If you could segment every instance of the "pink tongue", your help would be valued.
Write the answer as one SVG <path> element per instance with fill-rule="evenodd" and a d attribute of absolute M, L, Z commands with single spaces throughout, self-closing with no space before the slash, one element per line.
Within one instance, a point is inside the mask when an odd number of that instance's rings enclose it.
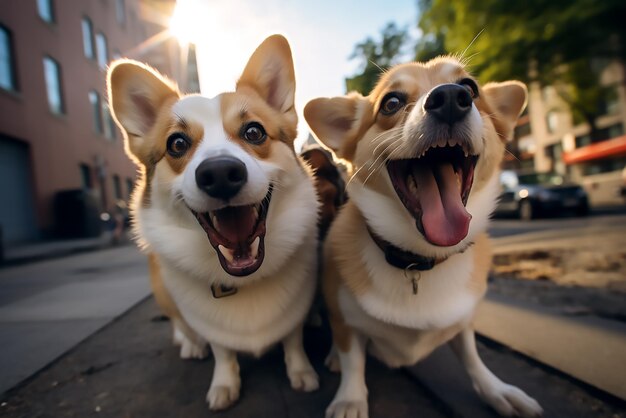
<path fill-rule="evenodd" d="M 215 214 L 217 221 L 217 227 L 219 234 L 235 245 L 238 244 L 247 244 L 249 239 L 254 232 L 254 228 L 256 223 L 256 217 L 252 206 L 242 206 L 238 207 L 231 207 L 219 210 Z"/>
<path fill-rule="evenodd" d="M 414 170 L 413 175 L 419 189 L 419 200 L 423 211 L 422 223 L 426 239 L 431 243 L 438 246 L 454 246 L 467 236 L 471 216 L 466 210 L 461 199 L 461 193 L 457 183 L 457 179 L 452 164 L 448 163 L 433 166 L 420 167 Z"/>

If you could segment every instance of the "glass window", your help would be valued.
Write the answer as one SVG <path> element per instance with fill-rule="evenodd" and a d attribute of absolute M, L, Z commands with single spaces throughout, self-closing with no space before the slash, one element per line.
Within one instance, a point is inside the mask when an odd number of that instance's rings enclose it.
<path fill-rule="evenodd" d="M 554 133 L 557 131 L 558 127 L 558 115 L 555 111 L 550 111 L 546 116 L 546 120 L 548 132 L 550 133 Z"/>
<path fill-rule="evenodd" d="M 125 7 L 125 1 L 123 0 L 116 0 L 116 17 L 117 21 L 120 25 L 124 25 L 126 20 Z"/>
<path fill-rule="evenodd" d="M 44 57 L 43 61 L 44 67 L 44 73 L 47 91 L 49 107 L 52 112 L 58 114 L 64 114 L 64 106 L 62 93 L 61 76 L 61 72 L 59 64 L 55 60 L 50 57 Z"/>
<path fill-rule="evenodd" d="M 106 37 L 101 33 L 97 33 L 95 39 L 96 43 L 96 47 L 97 59 L 99 66 L 103 69 L 105 69 L 108 63 L 108 50 Z"/>
<path fill-rule="evenodd" d="M 0 24 L 0 87 L 6 90 L 11 90 L 13 91 L 17 89 L 16 84 L 14 68 L 14 61 L 12 45 L 12 37 L 10 32 Z"/>
<path fill-rule="evenodd" d="M 92 110 L 92 114 L 94 126 L 94 131 L 99 134 L 103 134 L 103 124 L 101 106 L 101 102 L 99 94 L 95 90 L 89 91 L 89 99 Z"/>
<path fill-rule="evenodd" d="M 80 164 L 81 185 L 83 189 L 91 189 L 92 187 L 91 170 L 89 166 L 85 164 Z"/>
<path fill-rule="evenodd" d="M 127 193 L 127 197 L 130 198 L 133 190 L 133 181 L 129 178 L 127 178 L 126 181 Z"/>
<path fill-rule="evenodd" d="M 86 57 L 91 59 L 95 58 L 94 50 L 93 33 L 93 27 L 92 23 L 90 19 L 84 16 L 81 23 L 82 29 L 83 43 L 84 53 Z"/>
<path fill-rule="evenodd" d="M 115 139 L 115 124 L 111 115 L 110 110 L 108 104 L 103 102 L 102 105 L 102 115 L 103 125 L 105 137 L 112 140 Z"/>
<path fill-rule="evenodd" d="M 121 183 L 120 178 L 118 175 L 114 175 L 113 178 L 113 182 L 115 199 L 118 200 L 122 199 Z"/>
<path fill-rule="evenodd" d="M 45 21 L 50 23 L 54 23 L 54 16 L 52 4 L 52 0 L 37 0 L 37 7 L 39 16 Z"/>

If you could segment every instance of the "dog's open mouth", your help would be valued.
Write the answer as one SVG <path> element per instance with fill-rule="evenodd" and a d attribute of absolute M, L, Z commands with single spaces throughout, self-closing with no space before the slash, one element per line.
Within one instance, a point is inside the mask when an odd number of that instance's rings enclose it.
<path fill-rule="evenodd" d="M 450 141 L 447 146 L 430 148 L 418 158 L 389 161 L 387 167 L 391 181 L 398 196 L 408 211 L 415 219 L 417 228 L 431 244 L 444 247 L 456 245 L 467 236 L 471 217 L 465 208 L 472 186 L 475 168 L 478 157 L 470 155 L 469 150 L 458 144 L 450 145 Z"/>
<path fill-rule="evenodd" d="M 241 206 L 230 206 L 218 210 L 202 213 L 192 212 L 206 233 L 211 244 L 215 248 L 222 268 L 229 274 L 235 276 L 246 276 L 255 272 L 262 264 L 264 257 L 264 241 L 266 230 L 266 218 L 271 198 L 273 188 L 270 184 L 268 192 L 264 199 L 256 204 Z"/>

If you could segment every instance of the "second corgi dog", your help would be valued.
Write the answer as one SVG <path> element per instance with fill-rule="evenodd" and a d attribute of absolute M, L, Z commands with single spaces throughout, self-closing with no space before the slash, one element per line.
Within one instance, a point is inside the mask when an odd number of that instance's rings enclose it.
<path fill-rule="evenodd" d="M 227 408 L 238 399 L 241 385 L 236 353 L 240 351 L 260 355 L 277 341 L 283 343 L 287 373 L 293 389 L 308 391 L 318 388 L 318 378 L 303 349 L 302 325 L 315 293 L 318 204 L 309 168 L 296 156 L 293 145 L 296 134 L 297 116 L 294 107 L 295 79 L 291 52 L 287 40 L 276 34 L 264 41 L 251 56 L 234 91 L 208 98 L 197 95 L 182 96 L 173 85 L 151 69 L 137 62 L 123 60 L 113 63 L 108 76 L 110 101 L 115 118 L 124 133 L 126 149 L 141 169 L 142 178 L 134 197 L 133 210 L 135 229 L 141 244 L 151 255 L 151 271 L 159 302 L 174 319 L 177 338 L 183 340 L 182 356 L 201 356 L 207 341 L 216 362 L 207 398 L 210 408 L 215 410 Z"/>
<path fill-rule="evenodd" d="M 354 173 L 347 188 L 350 199 L 331 226 L 325 245 L 324 295 L 330 312 L 334 346 L 328 363 L 341 371 L 341 384 L 325 415 L 332 418 L 368 417 L 367 390 L 364 374 L 366 350 L 391 367 L 412 365 L 448 341 L 464 365 L 478 394 L 501 415 L 531 417 L 540 415 L 542 410 L 538 403 L 518 388 L 505 383 L 489 371 L 478 356 L 472 326 L 474 312 L 486 289 L 491 259 L 490 243 L 485 231 L 499 191 L 498 174 L 506 138 L 510 137 L 528 96 L 525 86 L 517 82 L 491 83 L 481 87 L 458 60 L 440 57 L 427 63 L 413 63 L 397 66 L 384 75 L 368 97 L 353 94 L 343 97 L 314 99 L 305 106 L 305 118 L 318 138 L 340 157 L 353 163 Z"/>

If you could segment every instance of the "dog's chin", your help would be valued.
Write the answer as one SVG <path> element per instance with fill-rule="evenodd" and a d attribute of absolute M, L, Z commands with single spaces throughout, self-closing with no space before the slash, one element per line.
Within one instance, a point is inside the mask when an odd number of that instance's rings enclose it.
<path fill-rule="evenodd" d="M 475 167 L 479 156 L 470 155 L 467 149 L 459 145 L 448 146 L 429 149 L 417 158 L 392 160 L 387 163 L 387 170 L 396 193 L 409 214 L 414 218 L 416 226 L 427 242 L 438 247 L 453 247 L 467 237 L 472 216 L 466 210 L 467 201 L 472 188 Z"/>
<path fill-rule="evenodd" d="M 266 220 L 272 195 L 273 188 L 271 184 L 265 198 L 259 202 L 254 204 L 238 206 L 228 206 L 217 210 L 205 212 L 197 212 L 190 209 L 207 235 L 209 241 L 216 251 L 222 268 L 228 274 L 234 276 L 247 276 L 257 271 L 262 265 L 265 254 L 264 242 L 266 231 Z"/>

